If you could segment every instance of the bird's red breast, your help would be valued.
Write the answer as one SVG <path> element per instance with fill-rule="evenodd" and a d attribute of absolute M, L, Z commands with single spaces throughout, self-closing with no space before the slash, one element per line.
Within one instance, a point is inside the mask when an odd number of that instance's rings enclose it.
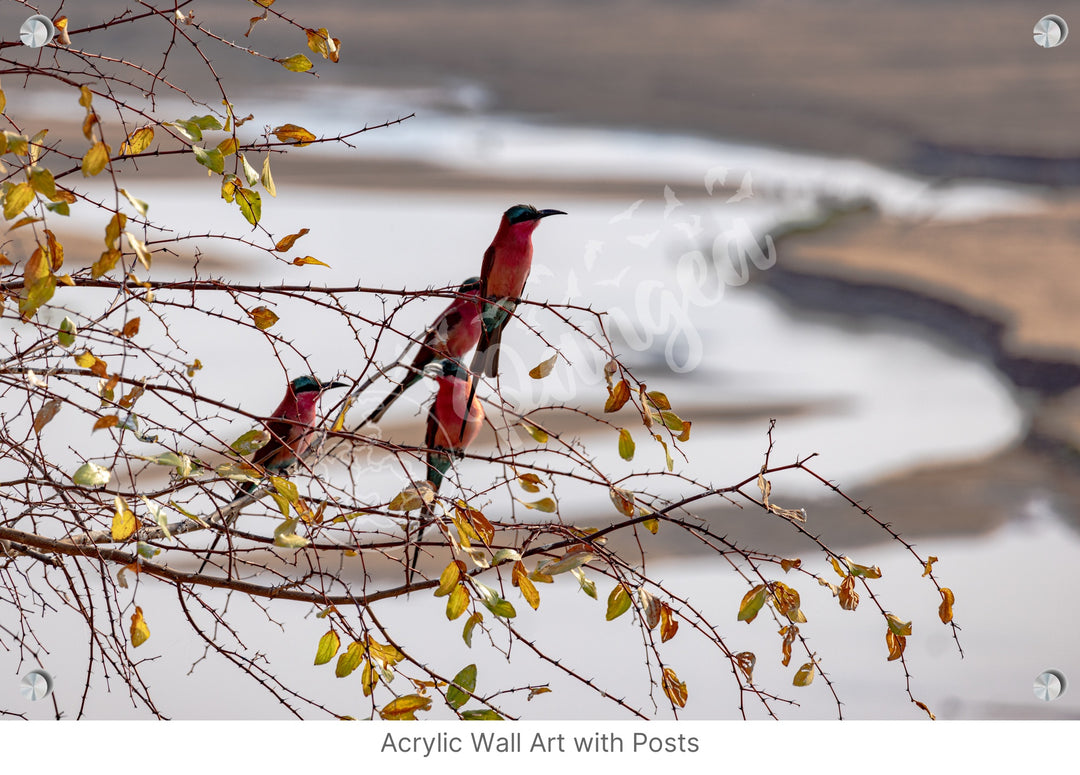
<path fill-rule="evenodd" d="M 465 406 L 470 397 L 471 376 L 468 381 L 457 377 L 444 376 L 437 379 L 439 387 L 430 413 L 425 443 L 428 448 L 440 448 L 456 450 L 463 450 L 475 441 L 481 430 L 485 414 L 479 399 L 472 395 L 472 405 L 466 418 Z"/>

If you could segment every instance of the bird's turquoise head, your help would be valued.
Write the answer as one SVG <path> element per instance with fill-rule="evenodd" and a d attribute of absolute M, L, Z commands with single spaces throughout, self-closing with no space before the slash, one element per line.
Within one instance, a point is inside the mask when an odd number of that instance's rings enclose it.
<path fill-rule="evenodd" d="M 325 383 L 310 375 L 305 375 L 294 379 L 289 383 L 294 394 L 299 394 L 309 392 L 319 392 L 334 388 L 347 386 L 347 383 L 341 382 L 331 382 Z"/>
<path fill-rule="evenodd" d="M 504 214 L 509 224 L 514 225 L 533 221 L 537 221 L 550 215 L 567 214 L 563 211 L 552 209 L 539 210 L 531 205 L 521 204 L 510 207 Z"/>
<path fill-rule="evenodd" d="M 463 295 L 478 292 L 481 287 L 481 279 L 478 277 L 470 277 L 464 281 L 458 289 L 458 293 L 463 294 Z"/>

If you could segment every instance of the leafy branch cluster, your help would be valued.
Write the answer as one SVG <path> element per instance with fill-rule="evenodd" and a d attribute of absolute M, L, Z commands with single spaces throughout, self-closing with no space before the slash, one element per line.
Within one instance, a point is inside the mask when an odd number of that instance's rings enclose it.
<path fill-rule="evenodd" d="M 917 706 L 903 652 L 912 626 L 888 610 L 871 585 L 881 572 L 848 559 L 808 531 L 805 512 L 771 502 L 771 476 L 794 471 L 820 483 L 904 545 L 941 595 L 940 621 L 952 626 L 953 594 L 935 579 L 932 562 L 807 464 L 772 465 L 772 426 L 763 466 L 740 482 L 716 488 L 676 472 L 692 427 L 663 392 L 649 389 L 618 356 L 605 330 L 605 316 L 587 308 L 531 302 L 551 323 L 571 330 L 599 365 L 607 394 L 580 396 L 581 405 L 549 404 L 522 411 L 494 389 L 484 390 L 492 445 L 466 453 L 470 475 L 455 472 L 441 494 L 416 476 L 428 449 L 358 424 L 355 411 L 371 386 L 386 387 L 406 354 L 385 354 L 424 335 L 397 325 L 402 309 L 428 298 L 458 298 L 453 283 L 437 290 L 235 282 L 200 272 L 198 256 L 224 244 L 315 272 L 324 260 L 292 252 L 306 230 L 274 238 L 264 219 L 263 194 L 276 195 L 270 158 L 317 143 L 344 143 L 375 126 L 328 138 L 292 122 L 251 133 L 208 51 L 253 55 L 304 77 L 315 73 L 310 56 L 336 63 L 343 45 L 323 27 L 306 26 L 260 0 L 245 30 L 217 31 L 197 17 L 189 2 L 138 2 L 111 19 L 79 28 L 57 13 L 58 38 L 38 52 L 7 43 L 0 55 L 2 206 L 8 231 L 1 263 L 0 430 L 0 644 L 43 667 L 55 647 L 36 635 L 42 617 L 64 611 L 81 623 L 89 645 L 84 685 L 74 712 L 53 697 L 55 712 L 83 716 L 96 676 L 119 679 L 133 700 L 158 717 L 169 715 L 142 674 L 141 649 L 153 649 L 154 607 L 141 596 L 149 585 L 171 587 L 191 632 L 216 654 L 261 686 L 293 714 L 411 718 L 438 705 L 465 719 L 511 718 L 536 696 L 558 691 L 549 681 L 482 689 L 477 664 L 448 669 L 385 624 L 381 606 L 411 594 L 445 598 L 445 615 L 470 649 L 481 632 L 494 655 L 522 647 L 570 683 L 578 683 L 632 716 L 678 715 L 694 696 L 664 645 L 676 638 L 698 638 L 723 658 L 744 717 L 751 699 L 771 717 L 792 700 L 754 682 L 758 654 L 736 648 L 735 624 L 768 613 L 777 626 L 784 667 L 799 649 L 792 684 L 805 688 L 820 674 L 842 716 L 840 696 L 801 628 L 807 621 L 793 577 L 828 592 L 849 612 L 867 595 L 883 621 L 887 658 L 903 664 L 907 695 Z M 263 349 L 290 376 L 314 371 L 295 331 L 308 315 L 326 315 L 359 355 L 345 375 L 349 395 L 326 409 L 321 440 L 291 473 L 269 475 L 247 459 L 269 439 L 261 421 L 266 409 L 242 406 L 242 387 L 227 395 L 205 390 L 199 331 L 228 331 Z M 632 616 L 645 656 L 644 697 L 601 682 L 573 667 L 574 656 L 525 631 L 518 608 L 539 611 L 547 586 L 569 583 L 604 605 L 606 620 Z M 326 634 L 311 643 L 315 665 L 334 663 L 337 677 L 358 673 L 367 709 L 339 708 L 274 676 L 259 649 L 207 594 L 213 589 L 263 602 L 268 618 L 298 603 L 326 621 Z M 252 228 L 247 234 L 178 233 L 154 221 L 137 181 L 171 157 L 187 157 L 219 181 L 222 207 L 235 207 Z M 745 579 L 749 591 L 720 618 L 651 572 L 649 541 L 662 530 L 684 533 Z M 738 546 L 698 513 L 715 501 L 752 509 L 789 524 L 841 579 L 835 584 L 801 560 Z M 617 475 L 603 468 L 579 435 L 557 429 L 567 416 L 600 429 L 628 463 L 638 454 L 635 434 L 662 449 L 664 466 Z M 92 49 L 95 32 L 127 28 L 161 35 L 167 46 L 159 63 L 144 64 Z M 25 126 L 18 114 L 45 88 L 60 89 L 80 110 L 77 128 Z M 167 63 L 182 47 L 200 62 L 220 100 L 213 108 L 167 74 Z M 292 28 L 309 53 L 265 54 L 249 46 L 264 22 Z M 87 239 L 64 222 L 77 207 L 99 217 L 100 255 L 65 255 L 64 244 Z M 578 493 L 605 493 L 613 516 L 604 526 L 583 525 Z M 162 116 L 156 106 L 163 92 L 192 103 L 192 117 Z M 376 461 L 405 485 L 372 493 L 366 481 Z M 558 369 L 586 369 L 556 353 L 529 372 L 542 381 Z M 206 573 L 196 570 L 210 535 L 227 539 Z M 543 327 L 517 322 L 513 335 L 544 337 Z M 423 556 L 415 579 L 405 573 L 417 545 Z M 154 277 L 165 258 L 170 274 L 185 266 L 181 279 Z M 433 530 L 416 540 L 422 515 L 434 515 Z M 233 499 L 237 483 L 257 486 L 246 498 Z M 682 495 L 663 495 L 674 482 Z"/>

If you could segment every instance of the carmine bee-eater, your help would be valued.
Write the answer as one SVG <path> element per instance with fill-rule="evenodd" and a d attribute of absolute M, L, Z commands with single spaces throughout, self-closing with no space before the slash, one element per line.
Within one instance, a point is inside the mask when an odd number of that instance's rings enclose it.
<path fill-rule="evenodd" d="M 467 353 L 477 345 L 481 330 L 479 293 L 482 284 L 479 277 L 470 277 L 458 289 L 459 297 L 453 300 L 427 329 L 418 351 L 409 366 L 409 375 L 379 404 L 362 425 L 378 422 L 393 403 L 409 388 L 422 378 L 424 368 L 437 360 L 446 358 L 461 361 Z"/>
<path fill-rule="evenodd" d="M 474 379 L 457 360 L 447 359 L 442 362 L 442 373 L 437 377 L 438 389 L 429 409 L 425 437 L 427 477 L 437 493 L 453 460 L 461 457 L 467 447 L 475 441 L 482 428 L 485 415 L 482 405 L 471 389 L 471 384 Z M 417 542 L 421 540 L 431 512 L 425 507 Z M 417 546 L 406 577 L 409 581 L 419 558 L 420 547 Z"/>
<path fill-rule="evenodd" d="M 348 386 L 342 382 L 322 382 L 309 374 L 294 379 L 288 384 L 284 398 L 274 412 L 262 422 L 270 437 L 269 441 L 254 453 L 251 464 L 268 474 L 282 474 L 294 467 L 308 452 L 316 436 L 315 423 L 318 399 L 324 391 L 334 388 Z M 233 502 L 238 501 L 256 490 L 256 483 L 246 482 L 241 487 Z M 220 532 L 211 546 L 208 554 L 199 569 L 201 573 L 221 538 Z"/>
<path fill-rule="evenodd" d="M 541 219 L 565 212 L 553 209 L 537 210 L 534 206 L 520 204 L 511 207 L 503 214 L 497 233 L 483 256 L 480 293 L 484 300 L 480 339 L 471 367 L 472 373 L 492 377 L 497 375 L 502 331 L 522 294 L 531 269 L 533 249 L 531 238 Z"/>

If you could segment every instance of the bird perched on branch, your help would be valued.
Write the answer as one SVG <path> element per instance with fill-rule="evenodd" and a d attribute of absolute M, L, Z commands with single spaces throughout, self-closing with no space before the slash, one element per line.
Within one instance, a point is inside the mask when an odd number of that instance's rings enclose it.
<path fill-rule="evenodd" d="M 283 474 L 287 472 L 306 456 L 316 436 L 315 423 L 318 399 L 325 390 L 348 386 L 342 382 L 322 382 L 313 376 L 305 375 L 294 379 L 288 384 L 284 398 L 271 415 L 261 421 L 270 437 L 266 444 L 256 451 L 251 461 L 252 465 L 269 475 Z M 255 491 L 257 483 L 245 481 L 233 501 L 234 503 Z M 220 532 L 211 546 L 208 554 L 199 569 L 201 573 L 221 538 Z"/>
<path fill-rule="evenodd" d="M 485 415 L 483 407 L 470 388 L 474 378 L 455 360 L 447 359 L 442 361 L 442 371 L 437 378 L 438 388 L 429 410 L 425 437 L 427 477 L 436 492 L 440 489 L 443 479 L 453 460 L 460 458 L 464 452 L 476 439 L 482 427 Z M 422 524 L 416 542 L 421 540 L 431 514 L 429 505 L 425 504 Z M 420 549 L 417 545 L 407 575 L 408 581 L 418 561 Z"/>
<path fill-rule="evenodd" d="M 479 293 L 482 284 L 479 277 L 470 277 L 458 289 L 459 297 L 453 300 L 436 319 L 427 330 L 417 353 L 409 366 L 409 374 L 378 406 L 368 417 L 362 425 L 378 422 L 394 402 L 407 390 L 422 378 L 424 368 L 437 360 L 448 358 L 461 361 L 467 353 L 477 345 L 481 330 Z"/>
<path fill-rule="evenodd" d="M 470 369 L 474 374 L 492 377 L 497 375 L 502 332 L 520 298 L 531 270 L 533 249 L 531 238 L 540 221 L 548 216 L 567 213 L 552 209 L 538 210 L 530 205 L 519 204 L 508 209 L 503 215 L 497 232 L 483 259 L 480 294 L 485 299 L 481 317 L 482 327 L 478 346 Z"/>

